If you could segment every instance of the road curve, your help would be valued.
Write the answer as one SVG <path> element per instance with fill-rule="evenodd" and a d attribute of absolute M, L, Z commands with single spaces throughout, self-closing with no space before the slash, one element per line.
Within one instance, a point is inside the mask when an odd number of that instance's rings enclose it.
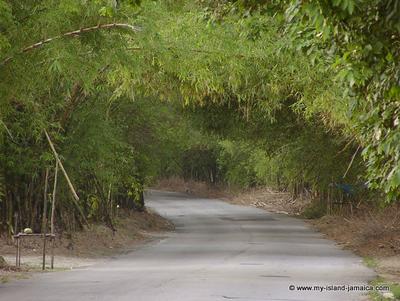
<path fill-rule="evenodd" d="M 147 206 L 171 220 L 176 226 L 176 230 L 163 239 L 148 244 L 132 252 L 91 267 L 64 272 L 39 274 L 30 279 L 17 281 L 0 285 L 0 301 L 85 301 L 90 300 L 131 301 L 192 301 L 222 300 L 252 301 L 259 300 L 338 300 L 342 301 L 366 300 L 362 292 L 332 291 L 299 291 L 298 286 L 366 285 L 374 276 L 373 272 L 362 265 L 360 258 L 340 249 L 332 242 L 325 239 L 300 220 L 283 215 L 271 214 L 256 208 L 233 205 L 218 200 L 194 198 L 181 194 L 166 192 L 150 191 L 147 197 Z M 294 290 L 288 289 L 293 284 Z"/>

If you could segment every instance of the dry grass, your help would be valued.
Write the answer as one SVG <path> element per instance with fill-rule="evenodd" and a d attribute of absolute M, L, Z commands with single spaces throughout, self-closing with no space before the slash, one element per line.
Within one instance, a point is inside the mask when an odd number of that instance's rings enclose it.
<path fill-rule="evenodd" d="M 150 211 L 142 212 L 127 212 L 121 211 L 117 220 L 116 225 L 117 232 L 113 232 L 110 228 L 100 224 L 93 224 L 79 232 L 71 233 L 63 233 L 56 238 L 55 255 L 60 256 L 71 257 L 75 256 L 82 257 L 98 257 L 110 255 L 129 247 L 133 246 L 151 238 L 151 233 L 165 231 L 173 229 L 172 225 L 169 221 Z M 23 256 L 40 257 L 42 250 L 42 240 L 39 238 L 24 239 L 22 246 L 22 252 Z M 15 255 L 15 250 L 14 243 L 3 236 L 0 240 L 0 255 Z"/>
<path fill-rule="evenodd" d="M 324 233 L 329 237 L 338 241 L 346 245 L 361 255 L 366 256 L 391 256 L 400 254 L 400 206 L 396 204 L 384 209 L 369 208 L 367 207 L 360 209 L 353 215 L 345 216 L 326 216 L 320 219 L 312 221 L 316 228 Z"/>
<path fill-rule="evenodd" d="M 303 210 L 310 202 L 309 200 L 305 199 L 293 199 L 290 193 L 284 192 L 275 191 L 267 188 L 256 188 L 243 191 L 237 194 L 231 198 L 231 202 L 236 204 L 253 206 L 259 208 L 272 212 L 293 215 L 300 215 Z"/>
<path fill-rule="evenodd" d="M 368 258 L 373 258 L 376 272 L 382 277 L 395 283 L 400 283 L 400 207 L 397 203 L 382 210 L 365 207 L 357 211 L 354 215 L 342 216 L 325 216 L 319 219 L 310 221 L 320 232 L 324 233 L 327 237 L 336 241 L 345 248 L 353 251 L 359 255 Z"/>
<path fill-rule="evenodd" d="M 107 256 L 123 252 L 128 251 L 144 242 L 154 238 L 153 233 L 159 233 L 163 231 L 172 230 L 173 226 L 170 222 L 158 215 L 150 211 L 142 212 L 134 212 L 120 211 L 116 224 L 116 232 L 101 224 L 93 224 L 81 231 L 69 234 L 65 233 L 57 237 L 55 251 L 55 269 L 54 271 L 92 265 L 101 261 Z M 13 266 L 15 261 L 15 248 L 14 243 L 5 237 L 0 237 L 0 253 L 7 260 L 7 264 L 3 264 L 0 268 L 0 283 L 3 283 L 18 279 L 29 278 L 33 272 L 37 272 L 41 271 L 42 258 L 42 240 L 39 238 L 32 238 L 24 240 L 22 247 L 21 268 L 16 268 Z M 46 263 L 49 265 L 49 258 Z"/>

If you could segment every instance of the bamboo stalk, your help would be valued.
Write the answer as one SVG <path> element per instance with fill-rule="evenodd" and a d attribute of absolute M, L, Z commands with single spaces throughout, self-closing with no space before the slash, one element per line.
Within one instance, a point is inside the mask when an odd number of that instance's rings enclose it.
<path fill-rule="evenodd" d="M 57 160 L 56 162 L 54 180 L 53 191 L 52 198 L 52 202 L 51 219 L 51 234 L 54 234 L 54 222 L 55 208 L 56 194 L 57 184 L 58 172 L 58 168 L 59 164 Z"/>
<path fill-rule="evenodd" d="M 51 140 L 49 135 L 48 134 L 46 129 L 44 129 L 45 134 L 51 149 L 52 149 L 53 153 L 66 180 L 71 191 L 73 196 L 73 200 L 79 212 L 84 220 L 85 223 L 88 224 L 88 222 L 77 201 L 79 201 L 79 198 L 71 182 L 67 173 L 64 168 L 63 164 L 59 158 L 57 151 L 55 149 L 54 145 Z"/>
<path fill-rule="evenodd" d="M 43 211 L 42 224 L 43 244 L 43 249 L 42 266 L 42 270 L 45 270 L 46 254 L 46 236 L 47 212 L 47 200 L 48 180 L 49 170 L 50 169 L 46 168 L 45 180 L 44 197 L 44 204 Z"/>
<path fill-rule="evenodd" d="M 18 214 L 16 211 L 14 214 L 14 235 L 17 235 L 18 233 L 17 234 L 18 230 Z"/>
<path fill-rule="evenodd" d="M 50 169 L 46 168 L 45 179 L 44 196 L 43 194 L 44 199 L 44 203 L 42 221 L 42 233 L 45 233 L 46 228 L 47 210 L 47 199 L 48 181 L 49 170 Z"/>
<path fill-rule="evenodd" d="M 129 24 L 123 23 L 110 23 L 106 24 L 99 24 L 95 26 L 86 27 L 71 31 L 63 33 L 59 35 L 45 39 L 41 41 L 35 43 L 23 48 L 18 54 L 22 54 L 30 51 L 40 47 L 53 41 L 65 37 L 78 36 L 84 33 L 102 29 L 124 28 L 129 29 L 135 32 L 138 32 L 142 30 L 140 27 Z M 2 61 L 1 65 L 5 65 L 11 61 L 15 56 L 10 56 Z"/>
<path fill-rule="evenodd" d="M 112 185 L 110 182 L 109 186 L 108 195 L 108 200 L 107 198 L 110 208 L 110 215 L 112 221 L 113 218 L 113 203 L 111 197 L 111 191 Z"/>
<path fill-rule="evenodd" d="M 52 150 L 57 162 L 58 162 L 59 165 L 61 170 L 62 171 L 67 182 L 74 198 L 77 202 L 79 199 L 79 198 L 66 171 L 65 170 L 63 165 L 60 159 L 59 158 L 57 151 L 55 149 L 54 145 L 51 140 L 47 132 L 47 130 L 43 130 L 45 134 L 51 149 Z"/>
<path fill-rule="evenodd" d="M 51 238 L 51 269 L 55 268 L 54 267 L 54 235 L 54 219 L 55 211 L 56 191 L 57 186 L 58 170 L 58 162 L 56 159 L 55 173 L 54 178 L 54 182 L 52 198 L 52 202 L 51 219 L 51 229 L 50 229 L 52 237 Z"/>

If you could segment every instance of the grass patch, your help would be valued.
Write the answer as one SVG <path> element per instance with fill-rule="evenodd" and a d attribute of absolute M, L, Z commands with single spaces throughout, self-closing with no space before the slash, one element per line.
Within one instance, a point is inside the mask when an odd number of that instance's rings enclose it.
<path fill-rule="evenodd" d="M 370 268 L 376 268 L 377 266 L 378 265 L 376 260 L 372 257 L 367 256 L 363 258 L 363 261 L 366 266 Z"/>
<path fill-rule="evenodd" d="M 3 284 L 7 283 L 13 280 L 27 279 L 31 276 L 29 274 L 22 272 L 14 272 L 4 275 L 0 275 L 0 283 Z"/>
<path fill-rule="evenodd" d="M 370 294 L 369 295 L 372 301 L 383 301 L 400 300 L 400 285 L 395 283 L 391 283 L 380 277 L 379 277 L 375 280 L 371 281 L 370 285 L 377 286 L 389 286 L 390 290 L 390 292 L 388 291 L 384 291 L 380 292 L 376 291 L 370 292 Z M 389 293 L 393 294 L 394 299 L 389 297 L 385 297 L 385 293 Z"/>
<path fill-rule="evenodd" d="M 40 265 L 24 265 L 20 267 L 22 268 L 9 267 L 6 269 L 0 270 L 0 284 L 4 284 L 10 282 L 14 280 L 28 279 L 31 277 L 32 273 L 41 273 L 56 272 L 70 270 L 67 268 L 63 268 L 57 267 L 53 269 L 51 269 L 48 267 L 43 271 Z"/>
<path fill-rule="evenodd" d="M 9 282 L 10 279 L 9 276 L 0 276 L 0 283 L 3 284 Z"/>
<path fill-rule="evenodd" d="M 400 285 L 398 284 L 393 284 L 389 287 L 391 287 L 391 290 L 394 295 L 395 298 L 399 300 L 400 300 Z"/>

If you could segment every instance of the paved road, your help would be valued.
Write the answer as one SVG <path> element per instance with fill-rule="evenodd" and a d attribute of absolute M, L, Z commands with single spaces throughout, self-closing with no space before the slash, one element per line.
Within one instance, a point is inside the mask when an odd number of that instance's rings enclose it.
<path fill-rule="evenodd" d="M 178 301 L 236 300 L 240 301 L 271 300 L 336 300 L 345 301 L 366 299 L 361 293 L 337 292 L 303 292 L 295 290 L 289 290 L 289 286 L 310 285 L 365 285 L 374 276 L 373 272 L 362 265 L 359 258 L 346 251 L 341 250 L 332 242 L 323 238 L 299 220 L 282 215 L 270 214 L 255 208 L 231 205 L 217 200 L 190 198 L 180 194 L 152 191 L 147 198 L 147 205 L 175 223 L 177 229 L 166 238 L 146 245 L 133 252 L 91 267 L 67 272 L 41 274 L 27 280 L 21 280 L 0 286 L 0 301 L 77 301 L 90 300 L 131 301 Z"/>

